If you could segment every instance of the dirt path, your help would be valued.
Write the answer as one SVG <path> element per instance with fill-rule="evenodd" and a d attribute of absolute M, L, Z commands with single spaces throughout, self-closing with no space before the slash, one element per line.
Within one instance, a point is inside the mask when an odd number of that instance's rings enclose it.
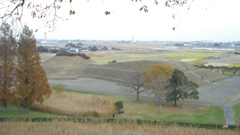
<path fill-rule="evenodd" d="M 240 98 L 237 99 L 232 102 L 228 104 L 224 105 L 225 114 L 226 122 L 229 126 L 230 125 L 236 124 L 234 120 L 234 119 L 232 111 L 232 107 L 237 104 L 240 103 Z"/>

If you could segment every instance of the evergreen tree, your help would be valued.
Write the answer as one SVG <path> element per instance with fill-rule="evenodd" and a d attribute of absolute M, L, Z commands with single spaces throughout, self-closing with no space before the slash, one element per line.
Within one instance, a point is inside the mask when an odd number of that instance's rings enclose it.
<path fill-rule="evenodd" d="M 45 71 L 41 65 L 40 61 L 40 57 L 37 51 L 36 46 L 36 40 L 33 34 L 33 31 L 31 30 L 26 26 L 25 25 L 21 34 L 20 33 L 19 46 L 17 51 L 18 57 L 18 67 L 16 73 L 16 89 L 17 103 L 25 108 L 27 114 L 29 108 L 34 102 L 38 102 L 43 103 L 44 99 L 50 96 L 51 92 L 50 86 L 47 79 Z"/>
<path fill-rule="evenodd" d="M 3 111 L 6 112 L 7 112 L 7 104 L 11 101 L 12 97 L 11 89 L 13 86 L 13 75 L 15 64 L 14 62 L 16 57 L 16 46 L 17 46 L 15 38 L 13 37 L 12 30 L 11 30 L 9 25 L 7 24 L 3 24 L 2 28 L 0 31 L 0 100 L 3 107 Z"/>
<path fill-rule="evenodd" d="M 199 92 L 197 91 L 198 85 L 190 80 L 185 76 L 184 72 L 178 69 L 174 69 L 173 73 L 170 80 L 170 85 L 166 87 L 167 91 L 166 98 L 167 96 L 167 101 L 174 101 L 174 105 L 176 106 L 177 105 L 177 101 L 181 99 L 183 102 L 183 109 L 184 107 L 184 99 L 188 99 L 186 98 L 193 99 L 199 99 L 199 95 L 198 97 Z"/>

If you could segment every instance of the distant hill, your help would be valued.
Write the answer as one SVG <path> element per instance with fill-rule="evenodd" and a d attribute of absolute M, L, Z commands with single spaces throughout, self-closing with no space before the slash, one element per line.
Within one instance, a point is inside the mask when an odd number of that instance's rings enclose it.
<path fill-rule="evenodd" d="M 51 58 L 44 62 L 43 61 L 43 66 L 47 73 L 48 77 L 60 77 L 73 76 L 77 76 L 79 73 L 76 72 L 81 69 L 83 67 L 90 64 L 91 62 L 91 60 L 87 60 L 79 56 L 55 56 Z"/>
<path fill-rule="evenodd" d="M 201 86 L 206 85 L 211 82 L 218 81 L 223 79 L 227 77 L 207 69 L 201 69 L 193 66 L 189 64 L 178 61 L 171 60 L 161 61 L 150 61 L 146 60 L 140 61 L 125 62 L 117 63 L 113 63 L 102 65 L 90 64 L 93 63 L 91 60 L 86 60 L 78 56 L 68 57 L 70 56 L 55 56 L 48 60 L 43 63 L 43 66 L 45 69 L 49 78 L 61 79 L 62 78 L 71 78 L 88 77 L 101 79 L 115 81 L 119 81 L 123 80 L 127 77 L 130 72 L 140 71 L 146 68 L 152 64 L 156 63 L 173 66 L 171 67 L 176 68 L 177 68 L 185 72 L 186 76 L 191 80 L 195 82 Z"/>

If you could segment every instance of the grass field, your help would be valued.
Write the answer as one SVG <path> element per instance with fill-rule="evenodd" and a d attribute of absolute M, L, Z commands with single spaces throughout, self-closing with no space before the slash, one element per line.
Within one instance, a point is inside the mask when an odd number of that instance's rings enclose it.
<path fill-rule="evenodd" d="M 212 53 L 196 52 L 183 52 L 181 53 L 170 53 L 162 54 L 165 56 L 172 59 L 203 59 L 204 57 L 211 56 L 218 56 L 222 54 L 218 53 Z"/>
<path fill-rule="evenodd" d="M 133 118 L 140 119 L 155 120 L 168 121 L 183 122 L 204 123 L 216 123 L 220 124 L 224 123 L 225 119 L 224 116 L 224 112 L 222 108 L 218 107 L 208 107 L 204 106 L 188 105 L 183 109 L 182 110 L 181 105 L 176 107 L 169 103 L 165 103 L 163 107 L 163 111 L 162 113 L 158 113 L 158 109 L 157 105 L 155 101 L 143 100 L 139 103 L 137 101 L 136 103 L 134 99 L 122 99 L 123 103 L 124 103 L 125 107 L 126 114 L 120 115 L 119 114 L 119 118 Z"/>
<path fill-rule="evenodd" d="M 149 57 L 158 56 L 162 56 L 162 54 L 122 54 L 122 56 L 129 58 L 138 58 Z"/>
<path fill-rule="evenodd" d="M 240 104 L 235 105 L 232 109 L 233 109 L 234 119 L 237 124 L 240 125 Z"/>
<path fill-rule="evenodd" d="M 124 104 L 124 109 L 123 109 L 126 113 L 119 115 L 115 116 L 118 118 L 128 118 L 135 119 L 152 120 L 171 121 L 180 122 L 201 123 L 222 124 L 225 122 L 224 114 L 224 110 L 220 107 L 210 107 L 206 106 L 190 105 L 186 105 L 184 109 L 183 110 L 180 103 L 179 106 L 173 106 L 173 103 L 166 103 L 163 107 L 163 111 L 162 113 L 158 113 L 158 111 L 157 102 L 153 100 L 141 99 L 140 97 L 140 102 L 136 102 L 136 99 L 131 97 L 112 96 L 103 94 L 100 96 L 106 99 L 113 101 L 111 102 L 122 101 Z M 82 92 L 72 91 L 70 91 L 76 93 L 80 93 Z"/>
<path fill-rule="evenodd" d="M 48 113 L 43 113 L 32 111 L 28 114 L 24 114 L 24 109 L 15 106 L 9 107 L 9 113 L 3 114 L 1 111 L 0 117 L 62 117 L 57 115 L 47 114 L 52 113 L 61 115 L 82 116 L 94 116 L 92 112 L 94 111 L 98 112 L 99 116 L 111 116 L 115 108 L 111 104 L 117 101 L 123 101 L 125 114 L 116 115 L 116 119 L 117 118 L 129 119 L 127 118 L 136 119 L 149 120 L 170 121 L 175 122 L 198 123 L 221 124 L 225 123 L 224 112 L 221 107 L 216 107 L 193 105 L 185 105 L 184 109 L 181 108 L 181 104 L 179 102 L 178 106 L 173 106 L 173 103 L 164 103 L 162 113 L 158 113 L 158 109 L 156 101 L 149 99 L 141 99 L 140 97 L 140 102 L 136 102 L 136 98 L 129 97 L 113 96 L 101 94 L 82 92 L 70 90 L 66 90 L 66 92 L 58 93 L 53 94 L 51 98 L 47 99 L 46 102 L 41 105 L 34 104 L 33 109 L 37 110 L 41 110 L 43 112 L 48 112 Z M 236 112 L 234 116 L 239 116 L 240 112 Z"/>
<path fill-rule="evenodd" d="M 62 115 L 71 116 L 108 116 L 112 115 L 115 111 L 115 107 L 111 101 L 99 96 L 87 94 L 83 94 L 68 92 L 54 92 L 52 95 L 41 104 L 36 103 L 32 105 L 31 109 L 37 110 L 43 112 Z"/>
<path fill-rule="evenodd" d="M 160 56 L 165 57 L 169 59 L 194 59 L 196 60 L 192 61 L 186 63 L 192 64 L 194 63 L 203 61 L 204 58 L 208 56 L 218 56 L 222 54 L 220 53 L 213 53 L 195 52 L 189 52 L 185 51 L 181 53 L 168 53 L 150 54 L 135 54 L 121 53 L 119 59 L 117 56 L 117 62 L 123 62 L 137 60 L 135 59 L 142 60 L 151 60 L 155 57 L 160 59 L 159 55 Z M 97 63 L 101 64 L 105 64 L 115 59 L 111 57 L 102 56 L 104 57 L 91 57 L 91 59 L 95 60 Z"/>
<path fill-rule="evenodd" d="M 170 53 L 162 54 L 166 57 L 172 59 L 194 59 L 196 60 L 192 61 L 186 63 L 192 64 L 200 62 L 202 62 L 205 57 L 210 56 L 218 56 L 222 54 L 220 53 L 212 53 L 196 52 L 183 52 L 181 53 Z"/>
<path fill-rule="evenodd" d="M 160 125 L 150 125 L 146 124 L 140 125 L 132 123 L 123 123 L 125 124 L 117 123 L 103 123 L 105 122 L 100 123 L 96 122 L 82 123 L 76 123 L 69 121 L 54 121 L 52 122 L 33 122 L 35 123 L 29 122 L 8 122 L 0 123 L 0 134 L 13 134 L 24 135 L 28 134 L 41 135 L 77 135 L 81 134 L 88 135 L 160 135 L 158 134 L 165 135 L 175 135 L 173 134 L 182 135 L 236 135 L 239 133 L 236 131 L 229 130 L 213 129 L 207 129 L 188 127 L 181 127 L 173 125 L 172 126 Z"/>
<path fill-rule="evenodd" d="M 7 113 L 3 113 L 3 111 L 0 111 L 0 118 L 17 118 L 21 117 L 19 118 L 31 117 L 29 118 L 36 117 L 62 117 L 59 115 L 52 114 L 39 112 L 38 111 L 34 111 L 30 110 L 28 115 L 27 113 L 26 115 L 25 110 L 24 108 L 12 105 L 11 105 L 9 106 L 8 107 L 8 111 Z"/>
<path fill-rule="evenodd" d="M 227 66 L 229 67 L 240 67 L 240 64 L 231 64 L 229 65 Z"/>

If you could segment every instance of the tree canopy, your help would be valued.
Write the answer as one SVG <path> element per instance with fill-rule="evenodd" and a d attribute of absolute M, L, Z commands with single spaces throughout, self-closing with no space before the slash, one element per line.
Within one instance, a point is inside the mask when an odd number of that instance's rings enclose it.
<path fill-rule="evenodd" d="M 15 62 L 14 64 L 16 57 L 16 48 L 17 46 L 15 38 L 13 36 L 12 30 L 11 30 L 9 25 L 8 24 L 4 24 L 0 30 L 0 100 L 4 108 L 4 112 L 7 112 L 7 105 L 11 100 L 13 96 L 11 89 L 13 88 L 14 84 L 13 82 L 14 78 Z"/>
<path fill-rule="evenodd" d="M 138 72 L 134 72 L 129 74 L 128 75 L 124 81 L 120 83 L 120 85 L 131 88 L 132 91 L 136 93 L 136 97 L 137 97 L 136 101 L 139 102 L 139 98 L 140 94 L 141 93 L 145 91 L 146 91 L 145 83 L 144 78 L 142 74 L 143 73 Z"/>
<path fill-rule="evenodd" d="M 170 81 L 170 85 L 167 87 L 168 91 L 166 95 L 168 101 L 174 101 L 174 105 L 176 105 L 177 101 L 178 100 L 182 99 L 184 101 L 184 99 L 188 98 L 192 99 L 196 99 L 200 98 L 198 96 L 199 92 L 196 90 L 198 86 L 198 85 L 193 82 L 189 80 L 188 79 L 182 71 L 178 69 L 174 69 L 174 71 L 171 77 Z M 184 102 L 183 103 L 183 108 L 184 106 Z"/>
<path fill-rule="evenodd" d="M 37 51 L 36 46 L 36 39 L 34 38 L 33 31 L 32 31 L 26 26 L 25 25 L 22 33 L 21 33 L 19 41 L 19 45 L 17 53 L 18 55 L 18 64 L 16 72 L 16 86 L 17 100 L 20 105 L 26 108 L 27 113 L 29 108 L 34 102 L 38 102 L 43 103 L 44 99 L 50 96 L 51 92 L 50 86 L 47 79 L 46 74 L 43 68 L 40 64 L 40 57 Z"/>
<path fill-rule="evenodd" d="M 159 64 L 152 64 L 154 65 L 150 65 L 150 67 L 144 70 L 143 69 L 144 80 L 146 84 L 151 90 L 151 91 L 155 96 L 157 99 L 159 108 L 159 112 L 161 112 L 162 102 L 162 101 L 165 96 L 165 89 L 169 84 L 169 80 L 173 72 L 173 68 L 170 66 L 163 65 Z"/>

